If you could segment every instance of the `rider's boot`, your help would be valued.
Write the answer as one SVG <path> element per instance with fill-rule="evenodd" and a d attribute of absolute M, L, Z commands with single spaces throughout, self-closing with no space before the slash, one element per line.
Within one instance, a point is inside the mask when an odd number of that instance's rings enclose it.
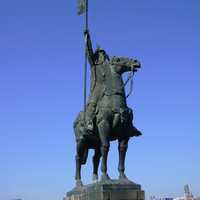
<path fill-rule="evenodd" d="M 86 119 L 85 118 L 86 123 L 85 126 L 86 130 L 86 134 L 89 135 L 93 135 L 94 133 L 94 122 L 96 109 L 96 105 L 97 104 L 93 103 L 90 102 L 87 106 L 86 113 L 86 117 L 85 115 Z"/>
<path fill-rule="evenodd" d="M 86 122 L 86 131 L 88 135 L 92 135 L 94 132 L 94 124 L 92 119 L 88 119 Z"/>

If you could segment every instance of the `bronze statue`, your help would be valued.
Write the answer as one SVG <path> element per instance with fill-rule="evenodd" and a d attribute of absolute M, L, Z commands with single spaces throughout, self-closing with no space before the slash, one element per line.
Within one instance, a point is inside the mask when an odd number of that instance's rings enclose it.
<path fill-rule="evenodd" d="M 76 163 L 76 186 L 82 186 L 81 177 L 81 165 L 86 163 L 89 148 L 90 149 L 94 149 L 95 153 L 93 159 L 93 180 L 98 180 L 98 169 L 100 158 L 102 158 L 101 165 L 101 171 L 102 173 L 101 180 L 105 182 L 111 180 L 110 179 L 107 173 L 107 159 L 110 143 L 109 141 L 118 140 L 119 146 L 119 162 L 118 167 L 119 175 L 119 179 L 127 180 L 125 173 L 125 159 L 129 138 L 135 136 L 140 136 L 142 133 L 133 126 L 133 114 L 132 109 L 127 106 L 125 90 L 125 83 L 123 82 L 122 75 L 125 72 L 130 72 L 133 74 L 141 67 L 140 62 L 136 60 L 123 57 L 117 57 L 109 58 L 105 50 L 99 48 L 98 47 L 94 53 L 89 33 L 87 29 L 84 33 L 86 41 L 88 59 L 91 67 L 90 89 L 90 93 L 84 118 L 84 111 L 80 112 L 74 123 L 74 129 L 76 137 L 77 146 Z"/>

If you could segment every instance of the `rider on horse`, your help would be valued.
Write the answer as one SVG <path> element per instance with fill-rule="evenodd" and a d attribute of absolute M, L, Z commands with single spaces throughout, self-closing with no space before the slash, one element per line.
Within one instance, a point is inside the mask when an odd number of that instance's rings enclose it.
<path fill-rule="evenodd" d="M 103 49 L 97 48 L 94 54 L 93 50 L 92 45 L 89 33 L 90 32 L 86 31 L 83 33 L 85 34 L 87 50 L 88 59 L 90 64 L 91 69 L 90 86 L 90 93 L 86 111 L 86 129 L 88 134 L 93 133 L 94 129 L 94 123 L 96 111 L 97 104 L 99 100 L 103 95 L 105 78 L 105 72 L 104 74 L 105 69 L 104 69 L 108 62 L 109 62 L 109 58 L 105 51 Z"/>
<path fill-rule="evenodd" d="M 126 101 L 127 97 L 125 94 L 125 86 L 127 82 L 123 83 L 122 74 L 129 71 L 132 75 L 140 67 L 140 63 L 136 60 L 123 57 L 114 57 L 110 59 L 104 50 L 99 48 L 93 53 L 92 45 L 89 33 L 87 30 L 84 32 L 87 46 L 87 55 L 91 67 L 90 90 L 89 100 L 87 105 L 86 112 L 81 111 L 76 119 L 74 123 L 74 130 L 77 144 L 76 165 L 76 177 L 77 185 L 81 185 L 81 165 L 86 163 L 89 148 L 90 149 L 95 149 L 95 154 L 93 158 L 93 179 L 97 181 L 98 173 L 98 167 L 101 155 L 102 157 L 101 166 L 102 176 L 102 180 L 107 180 L 110 178 L 107 174 L 107 159 L 110 143 L 113 140 L 118 140 L 119 160 L 118 170 L 119 172 L 119 178 L 127 179 L 124 172 L 125 168 L 125 157 L 128 145 L 129 138 L 135 136 L 141 135 L 141 132 L 133 126 L 133 112 L 127 105 Z"/>
<path fill-rule="evenodd" d="M 132 72 L 137 71 L 133 65 L 133 60 L 128 58 L 122 57 L 114 57 L 110 60 L 109 56 L 107 55 L 105 50 L 98 48 L 96 49 L 95 54 L 93 51 L 92 44 L 88 30 L 87 29 L 84 33 L 86 41 L 88 59 L 91 67 L 90 88 L 90 93 L 88 102 L 86 110 L 86 134 L 93 134 L 94 132 L 94 126 L 96 118 L 96 114 L 98 110 L 98 103 L 104 95 L 119 94 L 125 97 L 123 81 L 120 85 L 119 84 L 117 91 L 113 91 L 112 89 L 117 87 L 116 86 L 112 87 L 112 84 L 116 84 L 120 81 L 116 81 L 114 80 L 118 78 L 117 77 L 113 80 L 108 80 L 108 75 L 110 78 L 109 74 L 112 73 L 109 66 L 114 65 L 116 71 L 118 67 L 120 70 L 124 70 L 119 67 L 122 66 L 129 66 Z M 128 108 L 128 110 L 124 111 L 119 110 L 121 121 L 124 119 L 125 120 L 129 119 L 128 120 L 132 121 L 133 116 L 132 109 Z M 140 133 L 133 127 L 131 136 L 135 136 L 140 135 Z M 113 111 L 116 112 L 116 110 Z"/>

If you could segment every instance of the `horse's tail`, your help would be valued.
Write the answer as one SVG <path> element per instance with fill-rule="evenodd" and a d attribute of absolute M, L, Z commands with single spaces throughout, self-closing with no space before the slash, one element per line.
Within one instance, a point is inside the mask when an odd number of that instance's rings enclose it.
<path fill-rule="evenodd" d="M 83 116 L 83 112 L 81 111 L 78 115 L 74 122 L 73 126 L 76 139 L 77 140 L 78 140 L 82 139 L 84 132 L 84 127 Z"/>

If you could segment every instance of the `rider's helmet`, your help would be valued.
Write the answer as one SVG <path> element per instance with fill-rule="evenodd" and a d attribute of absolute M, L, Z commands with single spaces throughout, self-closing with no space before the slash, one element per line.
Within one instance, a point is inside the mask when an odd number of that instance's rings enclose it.
<path fill-rule="evenodd" d="M 94 55 L 95 59 L 95 63 L 98 64 L 103 64 L 106 60 L 109 61 L 110 60 L 109 57 L 104 49 L 100 48 L 100 46 L 98 45 L 95 51 Z"/>

